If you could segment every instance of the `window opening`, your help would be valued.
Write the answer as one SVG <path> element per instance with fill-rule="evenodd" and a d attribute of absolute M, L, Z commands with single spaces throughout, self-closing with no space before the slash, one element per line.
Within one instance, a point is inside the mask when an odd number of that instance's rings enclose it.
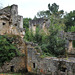
<path fill-rule="evenodd" d="M 33 63 L 33 68 L 35 68 L 35 63 Z"/>
<path fill-rule="evenodd" d="M 11 66 L 11 72 L 14 72 L 14 66 Z"/>

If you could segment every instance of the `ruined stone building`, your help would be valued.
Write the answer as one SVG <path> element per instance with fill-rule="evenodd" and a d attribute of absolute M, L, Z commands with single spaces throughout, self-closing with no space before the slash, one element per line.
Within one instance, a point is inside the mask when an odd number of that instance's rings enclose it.
<path fill-rule="evenodd" d="M 23 27 L 23 17 L 19 15 L 18 14 L 18 6 L 16 5 L 10 5 L 12 6 L 8 6 L 0 10 L 0 33 L 1 35 L 8 34 L 20 35 L 22 38 L 25 34 L 25 29 Z"/>
<path fill-rule="evenodd" d="M 23 17 L 19 15 L 18 14 L 18 6 L 16 5 L 13 5 L 6 7 L 0 10 L 0 35 L 10 34 L 11 35 L 18 35 L 18 36 L 15 40 L 14 42 L 17 43 L 17 47 L 21 54 L 25 56 L 21 56 L 15 57 L 9 62 L 5 62 L 3 66 L 0 67 L 0 71 L 1 73 L 4 72 L 2 73 L 7 72 L 16 72 L 21 71 L 26 69 L 24 68 L 27 68 L 29 72 L 40 73 L 40 75 L 42 74 L 55 75 L 75 75 L 75 58 L 70 58 L 66 59 L 64 58 L 48 57 L 43 58 L 42 55 L 42 51 L 41 49 L 37 49 L 35 48 L 39 45 L 32 43 L 25 43 L 23 39 L 23 38 L 25 34 L 25 29 L 23 27 Z M 39 26 L 39 28 L 45 30 L 49 27 L 50 23 L 51 22 L 47 19 L 40 18 L 40 19 L 35 20 L 31 20 L 29 25 L 29 29 L 32 30 L 33 30 L 34 33 L 36 31 L 36 27 Z M 72 45 L 72 41 L 75 40 L 75 33 L 61 33 L 63 37 L 64 34 L 67 42 L 66 45 L 67 50 L 68 48 L 68 53 L 73 54 L 71 55 L 75 55 L 75 50 Z"/>
<path fill-rule="evenodd" d="M 28 60 L 28 66 L 27 67 L 29 72 L 39 73 L 39 75 L 43 74 L 43 75 L 47 74 L 45 75 L 75 75 L 75 57 L 62 58 L 52 57 L 42 57 L 41 50 L 39 51 L 35 48 L 39 45 L 32 43 L 27 43 L 27 47 L 28 57 L 27 55 L 28 59 L 27 62 Z"/>
<path fill-rule="evenodd" d="M 68 58 L 67 59 L 62 57 L 63 58 L 49 57 L 44 57 L 46 58 L 41 57 L 41 53 L 40 55 L 41 52 L 36 50 L 35 48 L 37 45 L 33 43 L 28 43 L 27 47 L 28 57 L 28 71 L 33 72 L 40 73 L 41 75 L 41 73 L 45 74 L 54 75 L 75 75 L 75 47 L 72 46 L 74 45 L 73 42 L 75 39 L 75 33 L 73 32 L 68 32 L 60 31 L 59 33 L 61 34 L 59 35 L 61 38 L 65 38 L 66 41 L 64 42 L 66 42 L 65 47 L 66 51 L 67 49 Z M 29 28 L 32 29 L 33 32 L 37 31 L 36 30 L 36 28 L 39 24 L 40 28 L 40 29 L 44 29 L 45 30 L 44 28 L 47 28 L 50 24 L 51 23 L 47 20 L 49 19 L 45 20 L 47 19 L 39 19 L 35 20 L 31 20 L 30 23 Z M 47 27 L 46 26 L 47 24 Z"/>
<path fill-rule="evenodd" d="M 74 44 L 75 40 L 75 32 L 67 32 L 66 34 L 65 32 L 66 39 L 66 43 L 67 47 L 66 45 L 68 52 L 68 54 L 73 55 L 75 55 L 75 42 Z"/>
<path fill-rule="evenodd" d="M 9 62 L 5 62 L 3 66 L 0 67 L 0 72 L 4 72 L 2 73 L 7 72 L 17 72 L 21 70 L 26 68 L 27 64 L 27 56 L 26 49 L 27 51 L 26 46 L 26 45 L 23 39 L 23 38 L 25 34 L 25 29 L 23 27 L 23 16 L 18 15 L 18 6 L 14 4 L 15 5 L 8 6 L 0 10 L 0 35 L 6 35 L 6 34 L 10 35 L 15 35 L 16 37 L 14 41 L 11 42 L 14 43 L 12 42 L 16 43 L 16 48 L 17 46 L 18 50 L 20 53 L 22 55 L 24 54 L 26 56 L 22 56 L 15 57 Z M 10 37 L 12 38 L 13 36 Z"/>
<path fill-rule="evenodd" d="M 46 18 L 39 18 L 35 20 L 30 20 L 29 23 L 29 30 L 31 30 L 35 33 L 36 32 L 36 28 L 39 27 L 40 31 L 41 29 L 45 30 L 43 31 L 46 32 L 50 25 L 50 20 Z"/>

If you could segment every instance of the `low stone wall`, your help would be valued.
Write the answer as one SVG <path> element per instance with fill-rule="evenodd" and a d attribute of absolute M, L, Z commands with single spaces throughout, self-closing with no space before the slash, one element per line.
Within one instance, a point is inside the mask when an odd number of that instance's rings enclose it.
<path fill-rule="evenodd" d="M 0 73 L 1 73 L 4 72 L 2 73 L 7 72 L 17 72 L 25 68 L 25 63 L 24 59 L 26 58 L 23 57 L 15 57 L 9 62 L 5 62 L 3 66 L 1 67 L 0 68 Z"/>

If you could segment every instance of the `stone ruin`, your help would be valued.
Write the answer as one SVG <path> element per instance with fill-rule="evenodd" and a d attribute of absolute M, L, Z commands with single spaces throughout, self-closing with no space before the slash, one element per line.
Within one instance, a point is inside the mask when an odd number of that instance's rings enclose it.
<path fill-rule="evenodd" d="M 75 41 L 75 32 L 69 32 L 65 33 L 66 40 L 66 43 L 67 47 L 66 45 L 68 52 L 69 55 L 74 55 L 75 57 L 75 47 L 73 47 L 73 41 Z M 75 46 L 75 43 L 74 44 Z"/>
<path fill-rule="evenodd" d="M 28 64 L 27 68 L 29 72 L 37 73 L 39 75 L 75 75 L 75 58 L 73 57 L 68 58 L 64 58 L 50 57 L 44 57 L 40 56 L 43 55 L 41 53 L 41 49 L 39 52 L 36 48 L 36 46 L 39 46 L 37 44 L 31 43 L 27 43 L 27 49 L 28 57 L 27 55 L 28 59 L 27 62 L 28 60 Z"/>
<path fill-rule="evenodd" d="M 46 18 L 39 18 L 35 20 L 30 20 L 29 23 L 29 30 L 32 30 L 34 34 L 36 31 L 36 29 L 38 26 L 40 31 L 42 28 L 47 35 L 47 29 L 49 28 L 50 24 L 50 20 Z"/>
<path fill-rule="evenodd" d="M 27 67 L 27 52 L 26 45 L 23 39 L 23 38 L 25 34 L 25 29 L 23 27 L 23 16 L 18 15 L 18 6 L 14 4 L 10 6 L 8 6 L 0 10 L 0 35 L 7 35 L 5 34 L 11 35 L 11 39 L 13 35 L 17 37 L 17 39 L 16 37 L 14 41 L 11 41 L 17 44 L 16 45 L 18 49 L 19 53 L 20 51 L 21 56 L 17 56 L 13 58 L 10 62 L 5 62 L 3 66 L 0 67 L 0 73 L 4 72 L 2 73 L 7 72 L 16 72 L 20 71 L 24 69 L 24 71 Z M 22 56 L 23 55 L 25 56 Z"/>
<path fill-rule="evenodd" d="M 74 42 L 75 40 L 75 32 L 67 32 L 61 31 L 59 35 L 60 35 L 59 38 L 60 36 L 63 40 L 64 37 L 66 43 L 65 44 L 65 49 L 67 52 L 69 56 L 70 56 L 70 55 L 75 57 L 75 46 L 74 48 L 75 44 Z"/>
<path fill-rule="evenodd" d="M 9 62 L 5 62 L 3 66 L 1 67 L 0 68 L 0 72 L 17 72 L 24 69 L 24 71 L 26 67 L 27 68 L 29 72 L 39 73 L 41 75 L 41 74 L 45 75 L 43 74 L 52 75 L 75 75 L 75 58 L 64 58 L 48 57 L 44 57 L 46 58 L 41 57 L 42 53 L 42 52 L 39 48 L 39 52 L 35 47 L 39 45 L 32 43 L 25 43 L 23 39 L 21 39 L 24 37 L 25 33 L 25 29 L 23 27 L 23 17 L 19 15 L 18 14 L 18 6 L 16 5 L 12 5 L 7 7 L 6 7 L 0 10 L 0 34 L 3 35 L 7 34 L 14 35 L 19 35 L 21 38 L 17 38 L 18 41 L 17 42 L 20 44 L 17 44 L 18 49 L 19 49 L 22 54 L 25 54 L 25 56 L 15 57 Z M 35 33 L 36 27 L 37 26 L 39 25 L 42 30 L 42 28 L 45 29 L 45 27 L 48 28 L 50 23 L 51 22 L 47 19 L 41 19 L 43 18 L 36 20 L 34 20 L 30 21 L 29 29 L 32 29 Z M 71 32 L 69 33 L 64 33 L 65 37 L 66 37 L 66 47 L 68 51 L 68 53 L 72 54 L 75 54 L 74 51 L 75 53 L 75 50 L 72 45 L 72 41 L 75 40 L 75 33 L 71 33 Z M 62 34 L 63 36 L 63 33 L 61 33 Z M 14 41 L 16 42 L 16 40 Z M 46 26 L 47 24 L 47 27 Z"/>
<path fill-rule="evenodd" d="M 34 44 L 30 43 L 27 45 L 28 59 L 28 71 L 32 72 L 39 73 L 39 75 L 43 74 L 43 75 L 47 74 L 48 75 L 75 75 L 75 48 L 73 46 L 73 42 L 75 39 L 75 32 L 67 32 L 62 31 L 58 32 L 60 33 L 59 37 L 64 38 L 65 38 L 66 41 L 65 48 L 67 50 L 67 54 L 68 58 L 60 57 L 61 58 L 51 57 L 44 57 L 46 58 L 41 57 L 41 53 L 40 55 L 41 51 L 40 53 L 38 52 L 37 51 L 35 48 L 37 45 L 32 45 Z M 42 30 L 44 25 L 45 27 L 47 24 L 46 24 L 48 20 L 44 19 L 39 19 L 37 20 L 31 20 L 30 23 L 29 28 L 33 30 L 35 33 L 36 27 L 37 26 L 39 25 Z M 50 22 L 48 22 L 48 26 L 50 25 Z"/>
<path fill-rule="evenodd" d="M 14 4 L 10 6 L 8 6 L 0 10 L 0 33 L 1 35 L 10 34 L 19 35 L 23 38 L 25 34 L 25 29 L 23 27 L 23 17 L 19 15 L 18 14 L 18 6 Z"/>

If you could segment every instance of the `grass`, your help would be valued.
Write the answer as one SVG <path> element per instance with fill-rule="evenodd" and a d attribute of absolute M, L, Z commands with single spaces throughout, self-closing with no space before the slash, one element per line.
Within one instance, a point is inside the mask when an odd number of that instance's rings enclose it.
<path fill-rule="evenodd" d="M 0 73 L 0 75 L 23 75 L 20 73 Z"/>
<path fill-rule="evenodd" d="M 0 73 L 0 75 L 40 75 L 38 74 L 28 72 L 26 73 Z"/>

